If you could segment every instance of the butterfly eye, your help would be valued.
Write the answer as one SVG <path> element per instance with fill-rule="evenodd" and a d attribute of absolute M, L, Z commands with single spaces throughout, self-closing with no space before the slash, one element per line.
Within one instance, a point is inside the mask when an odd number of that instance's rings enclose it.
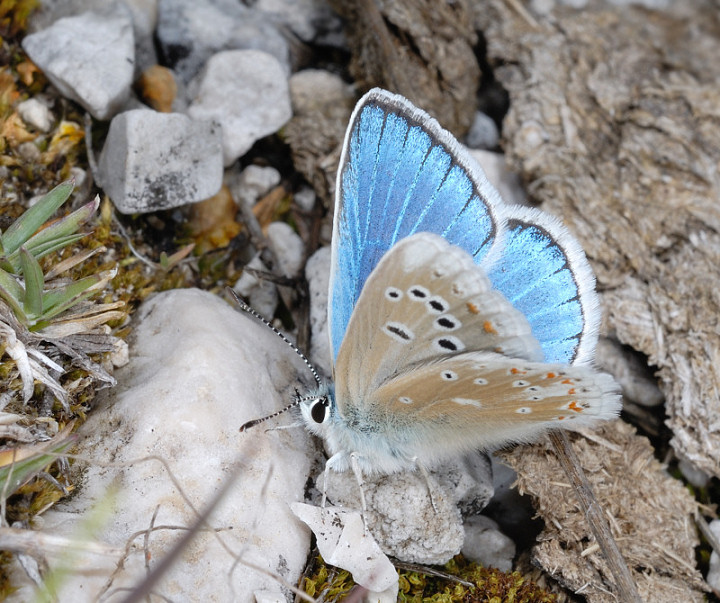
<path fill-rule="evenodd" d="M 326 398 L 320 398 L 313 402 L 311 409 L 311 416 L 314 421 L 319 424 L 322 424 L 325 420 L 327 416 L 328 407 L 328 403 Z"/>

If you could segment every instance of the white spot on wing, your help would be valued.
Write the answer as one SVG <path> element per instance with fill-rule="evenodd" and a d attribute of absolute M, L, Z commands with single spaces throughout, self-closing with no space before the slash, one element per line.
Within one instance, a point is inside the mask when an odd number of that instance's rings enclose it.
<path fill-rule="evenodd" d="M 465 405 L 474 406 L 478 408 L 482 408 L 482 405 L 480 401 L 474 399 L 460 398 L 452 398 L 451 401 L 461 405 Z"/>

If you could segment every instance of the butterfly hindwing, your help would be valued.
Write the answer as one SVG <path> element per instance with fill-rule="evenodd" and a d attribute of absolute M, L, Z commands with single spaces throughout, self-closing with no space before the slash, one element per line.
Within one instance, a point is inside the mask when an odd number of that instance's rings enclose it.
<path fill-rule="evenodd" d="M 337 357 L 352 312 L 368 277 L 387 250 L 404 237 L 420 232 L 436 233 L 468 252 L 477 262 L 496 253 L 495 247 L 504 227 L 504 207 L 499 196 L 471 157 L 436 121 L 401 97 L 378 89 L 371 91 L 360 100 L 351 118 L 344 144 L 338 174 L 332 250 L 330 293 L 330 327 L 333 358 Z"/>
<path fill-rule="evenodd" d="M 583 364 L 591 361 L 597 340 L 600 317 L 594 277 L 582 249 L 559 222 L 551 216 L 538 210 L 522 207 L 508 208 L 508 219 L 502 256 L 488 269 L 488 275 L 494 286 L 506 296 L 513 306 L 524 314 L 543 349 L 545 361 L 572 364 Z"/>
<path fill-rule="evenodd" d="M 498 291 L 494 290 L 481 268 L 475 265 L 470 255 L 437 235 L 422 233 L 403 239 L 388 251 L 368 279 L 353 313 L 335 365 L 335 390 L 337 403 L 341 413 L 345 405 L 367 403 L 375 390 L 388 380 L 421 364 L 468 351 L 490 351 L 528 360 L 542 360 L 542 350 L 532 335 L 527 321 Z"/>
<path fill-rule="evenodd" d="M 384 417 L 402 417 L 403 421 L 387 427 L 396 433 L 393 437 L 403 442 L 404 453 L 429 463 L 440 458 L 479 448 L 495 448 L 504 444 L 531 441 L 551 427 L 579 427 L 591 425 L 596 421 L 614 418 L 618 413 L 620 402 L 616 384 L 610 376 L 596 372 L 587 367 L 534 363 L 487 352 L 467 352 L 416 367 L 410 371 L 399 374 L 376 390 L 366 406 L 379 411 L 370 419 L 384 426 Z M 429 436 L 434 440 L 435 448 L 426 447 Z"/>

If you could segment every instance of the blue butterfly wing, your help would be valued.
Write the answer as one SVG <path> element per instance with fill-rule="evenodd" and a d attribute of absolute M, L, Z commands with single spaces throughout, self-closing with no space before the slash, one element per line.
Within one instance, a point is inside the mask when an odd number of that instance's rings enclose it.
<path fill-rule="evenodd" d="M 599 302 L 595 289 L 595 279 L 583 251 L 575 240 L 554 217 L 535 209 L 520 207 L 508 208 L 507 228 L 504 234 L 504 246 L 502 255 L 487 271 L 492 284 L 528 319 L 533 334 L 542 346 L 546 363 L 582 364 L 592 361 L 600 319 Z"/>
<path fill-rule="evenodd" d="M 329 309 L 330 328 L 333 359 L 337 357 L 353 308 L 368 277 L 386 251 L 399 240 L 417 232 L 429 232 L 437 234 L 471 254 L 477 263 L 497 254 L 497 241 L 504 227 L 504 206 L 499 196 L 475 162 L 435 120 L 399 96 L 375 88 L 360 100 L 350 120 L 338 172 L 332 251 Z"/>

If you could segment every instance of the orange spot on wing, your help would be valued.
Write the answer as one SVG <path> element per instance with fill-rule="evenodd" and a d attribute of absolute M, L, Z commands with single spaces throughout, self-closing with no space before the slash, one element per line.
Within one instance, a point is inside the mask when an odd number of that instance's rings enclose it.
<path fill-rule="evenodd" d="M 511 374 L 515 375 L 522 374 L 526 374 L 527 371 L 522 370 L 518 368 L 511 368 L 510 371 Z"/>
<path fill-rule="evenodd" d="M 566 379 L 561 382 L 561 383 L 566 384 L 571 384 L 574 382 L 570 379 Z"/>
<path fill-rule="evenodd" d="M 495 335 L 499 334 L 490 321 L 484 321 L 483 326 L 484 330 L 488 333 Z"/>
<path fill-rule="evenodd" d="M 546 376 L 546 378 L 551 379 L 555 378 L 557 376 L 556 374 L 552 372 L 548 372 Z"/>
<path fill-rule="evenodd" d="M 470 302 L 467 303 L 467 308 L 470 313 L 475 314 L 479 314 L 479 308 L 474 304 Z"/>
<path fill-rule="evenodd" d="M 560 416 L 556 419 L 560 420 L 560 421 L 565 419 L 565 416 Z"/>
<path fill-rule="evenodd" d="M 577 401 L 572 401 L 568 406 L 569 409 L 574 411 L 577 412 L 582 412 L 582 408 L 578 406 Z"/>
<path fill-rule="evenodd" d="M 568 390 L 568 395 L 574 395 L 576 392 L 575 388 L 572 388 Z"/>

